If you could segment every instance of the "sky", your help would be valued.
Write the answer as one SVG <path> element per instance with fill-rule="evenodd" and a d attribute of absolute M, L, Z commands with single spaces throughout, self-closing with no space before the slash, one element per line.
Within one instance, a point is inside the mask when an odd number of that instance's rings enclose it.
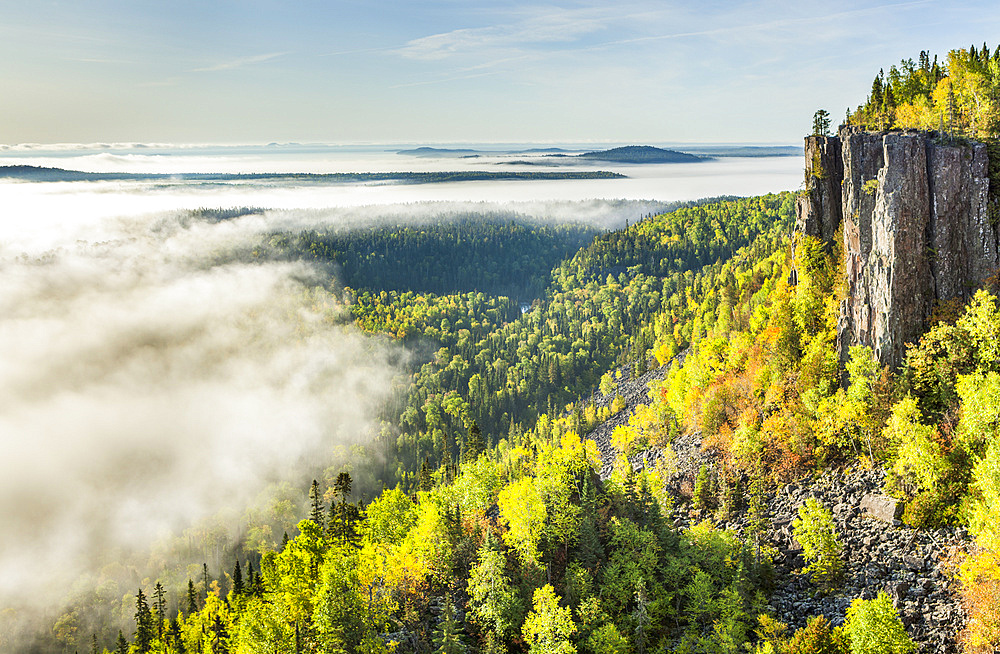
<path fill-rule="evenodd" d="M 810 128 L 813 111 L 826 107 L 835 119 L 863 100 L 877 71 L 926 50 L 943 57 L 949 49 L 979 45 L 1000 33 L 1000 6 L 993 0 L 927 0 L 884 2 L 625 0 L 618 2 L 567 1 L 385 0 L 170 0 L 0 0 L 0 144 L 126 142 L 246 144 L 276 142 L 369 143 L 683 142 L 797 143 Z"/>

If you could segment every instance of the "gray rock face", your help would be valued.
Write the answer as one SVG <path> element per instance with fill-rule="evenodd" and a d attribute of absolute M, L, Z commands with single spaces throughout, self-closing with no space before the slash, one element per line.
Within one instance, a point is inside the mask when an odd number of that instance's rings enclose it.
<path fill-rule="evenodd" d="M 930 239 L 932 251 L 931 266 L 936 286 L 935 295 L 941 298 L 965 297 L 982 280 L 994 273 L 1000 263 L 997 248 L 997 236 L 988 219 L 987 206 L 989 195 L 988 163 L 985 145 L 980 143 L 968 147 L 940 145 L 929 141 L 927 151 L 930 197 Z"/>
<path fill-rule="evenodd" d="M 906 344 L 921 335 L 937 302 L 967 297 L 1000 266 L 997 231 L 988 219 L 989 184 L 987 151 L 984 144 L 944 144 L 925 132 L 864 132 L 844 127 L 838 137 L 810 137 L 806 139 L 806 192 L 799 198 L 797 226 L 799 232 L 833 241 L 842 222 L 847 296 L 842 303 L 838 325 L 838 347 L 842 363 L 847 360 L 851 345 L 871 346 L 879 361 L 896 369 L 903 361 Z M 839 151 L 841 166 L 833 161 Z"/>
<path fill-rule="evenodd" d="M 926 251 L 925 236 L 930 214 L 926 161 L 926 140 L 922 134 L 902 133 L 847 133 L 844 138 L 845 168 L 852 174 L 844 179 L 843 190 L 845 222 L 845 271 L 848 282 L 848 297 L 842 312 L 845 318 L 839 336 L 842 360 L 846 360 L 849 346 L 859 344 L 871 347 L 879 360 L 895 367 L 902 361 L 905 343 L 921 334 L 932 303 L 929 264 Z"/>
<path fill-rule="evenodd" d="M 834 239 L 842 219 L 840 182 L 843 177 L 843 163 L 840 139 L 835 137 L 808 136 L 805 140 L 805 193 L 797 199 L 796 211 L 797 215 L 796 228 L 799 232 L 822 239 L 829 242 Z"/>

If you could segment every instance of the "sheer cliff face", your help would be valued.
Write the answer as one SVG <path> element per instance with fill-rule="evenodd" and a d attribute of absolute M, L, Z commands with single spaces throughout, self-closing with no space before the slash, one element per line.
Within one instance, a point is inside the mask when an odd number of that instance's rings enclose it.
<path fill-rule="evenodd" d="M 804 194 L 797 199 L 797 230 L 807 235 L 830 241 L 835 238 L 842 218 L 841 211 L 841 181 L 843 177 L 843 164 L 840 139 L 836 137 L 808 137 L 805 144 L 805 158 L 807 167 Z"/>
<path fill-rule="evenodd" d="M 806 137 L 806 191 L 799 203 L 798 227 L 801 232 L 828 240 L 838 237 L 839 225 L 842 221 L 846 296 L 841 305 L 837 338 L 842 362 L 846 360 L 851 345 L 871 346 L 880 362 L 895 368 L 903 362 L 906 343 L 914 341 L 924 330 L 936 302 L 967 296 L 999 267 L 997 235 L 987 218 L 988 180 L 986 149 L 982 144 L 943 145 L 922 132 L 865 132 L 843 129 L 838 137 Z M 817 164 L 834 173 L 827 184 L 809 183 Z M 840 179 L 836 178 L 837 165 L 827 161 L 835 151 L 841 156 Z"/>

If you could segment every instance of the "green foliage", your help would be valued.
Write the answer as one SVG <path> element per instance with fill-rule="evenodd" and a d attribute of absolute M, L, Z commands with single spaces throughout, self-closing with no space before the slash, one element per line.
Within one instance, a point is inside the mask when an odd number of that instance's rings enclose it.
<path fill-rule="evenodd" d="M 442 615 L 432 641 L 438 648 L 434 650 L 434 654 L 462 654 L 468 650 L 461 627 L 456 618 L 454 605 L 450 599 L 445 599 Z"/>
<path fill-rule="evenodd" d="M 794 537 L 803 549 L 803 556 L 808 565 L 803 570 L 811 575 L 814 582 L 824 588 L 830 589 L 839 582 L 844 562 L 840 558 L 843 546 L 838 538 L 831 513 L 816 498 L 808 498 L 798 509 L 799 516 L 792 524 Z"/>
<path fill-rule="evenodd" d="M 232 649 L 237 652 L 246 652 L 250 654 L 270 654 L 277 651 L 293 651 L 295 646 L 295 635 L 294 624 L 287 613 L 285 604 L 268 602 L 261 598 L 252 596 L 242 608 L 241 615 L 232 639 Z"/>
<path fill-rule="evenodd" d="M 980 546 L 995 552 L 1000 552 L 1000 440 L 993 440 L 988 447 L 984 457 L 976 463 L 973 473 L 975 493 L 972 500 L 970 522 Z"/>
<path fill-rule="evenodd" d="M 432 224 L 402 224 L 360 228 L 273 235 L 258 252 L 258 256 L 284 257 L 305 253 L 316 260 L 334 262 L 341 266 L 344 284 L 352 288 L 442 294 L 478 291 L 498 296 L 534 298 L 543 294 L 550 270 L 562 259 L 590 241 L 598 233 L 595 228 L 580 224 L 539 224 L 513 214 L 473 214 L 443 218 Z"/>
<path fill-rule="evenodd" d="M 828 136 L 830 128 L 830 119 L 829 112 L 824 109 L 819 109 L 814 113 L 813 120 L 813 127 L 812 132 L 814 136 Z"/>
<path fill-rule="evenodd" d="M 948 463 L 942 448 L 935 438 L 935 428 L 923 424 L 915 398 L 907 397 L 896 404 L 883 432 L 883 436 L 888 443 L 896 448 L 896 456 L 891 470 L 890 487 L 898 487 L 911 494 L 930 491 L 937 487 L 947 472 Z"/>
<path fill-rule="evenodd" d="M 240 561 L 260 561 L 260 570 L 244 580 L 244 594 L 225 597 L 205 569 L 177 629 L 186 650 L 291 651 L 360 652 L 389 650 L 380 634 L 404 628 L 417 635 L 421 652 L 434 649 L 428 597 L 469 591 L 466 612 L 481 651 L 527 648 L 543 651 L 639 652 L 688 638 L 716 651 L 733 651 L 745 645 L 756 592 L 766 584 L 766 554 L 730 534 L 702 525 L 686 532 L 666 528 L 668 460 L 656 469 L 599 480 L 597 450 L 579 437 L 608 417 L 610 408 L 579 401 L 599 385 L 613 393 L 633 362 L 645 362 L 651 352 L 663 361 L 705 335 L 667 384 L 650 390 L 650 401 L 628 420 L 629 445 L 669 444 L 699 397 L 694 384 L 712 384 L 756 364 L 747 349 L 758 346 L 767 357 L 776 341 L 765 329 L 779 328 L 789 358 L 812 341 L 801 332 L 818 315 L 812 295 L 799 305 L 787 296 L 784 252 L 794 199 L 786 194 L 701 205 L 643 220 L 621 232 L 603 235 L 551 271 L 549 287 L 525 314 L 512 299 L 475 292 L 440 295 L 371 287 L 353 290 L 352 314 L 363 329 L 391 334 L 410 348 L 413 363 L 367 452 L 399 464 L 385 469 L 386 490 L 372 498 L 375 477 L 360 458 L 351 475 L 328 472 L 309 497 L 315 519 L 295 523 L 303 498 L 281 491 L 269 505 L 248 515 L 248 551 L 235 553 Z M 305 250 L 318 259 L 350 262 L 361 249 L 341 260 L 320 246 L 343 236 L 335 233 L 330 241 L 311 234 L 296 240 L 277 236 L 258 256 L 291 256 Z M 434 244 L 429 250 L 447 251 L 448 231 L 356 238 L 355 245 Z M 738 386 L 719 392 L 718 436 L 735 426 L 748 399 Z M 815 289 L 822 288 L 825 260 L 818 251 L 807 257 Z M 760 375 L 762 390 L 781 382 L 777 366 Z M 443 258 L 438 283 L 462 270 Z M 578 608 L 581 629 L 575 642 L 569 607 Z M 756 422 L 765 453 L 773 434 Z M 182 597 L 184 582 L 197 573 L 185 571 L 176 584 Z M 783 309 L 775 311 L 775 297 L 786 292 Z M 500 246 L 479 250 L 486 257 Z M 567 598 L 561 607 L 555 588 Z"/>
<path fill-rule="evenodd" d="M 575 654 L 577 650 L 569 638 L 577 631 L 569 608 L 559 606 L 559 599 L 551 585 L 546 585 L 535 590 L 533 597 L 533 608 L 526 618 L 523 629 L 524 640 L 530 645 L 530 654 Z"/>
<path fill-rule="evenodd" d="M 399 488 L 386 490 L 366 507 L 366 519 L 363 531 L 365 536 L 375 542 L 395 545 L 400 543 L 415 523 L 417 515 L 416 508 L 411 499 Z"/>
<path fill-rule="evenodd" d="M 693 501 L 695 508 L 702 509 L 709 509 L 714 508 L 716 501 L 716 477 L 714 473 L 707 464 L 702 464 L 699 470 L 694 488 Z"/>
<path fill-rule="evenodd" d="M 627 654 L 630 650 L 628 641 L 619 631 L 617 626 L 612 622 L 607 622 L 591 632 L 586 641 L 585 648 L 586 652 L 594 654 Z"/>
<path fill-rule="evenodd" d="M 482 631 L 490 631 L 501 641 L 505 641 L 516 632 L 523 615 L 523 609 L 520 598 L 511 584 L 505 571 L 506 561 L 502 553 L 494 549 L 492 541 L 488 539 L 478 551 L 478 563 L 472 567 L 467 587 L 472 618 Z"/>
<path fill-rule="evenodd" d="M 887 593 L 881 591 L 874 600 L 855 599 L 848 609 L 844 630 L 849 639 L 851 654 L 905 654 L 916 650 L 916 645 L 908 635 Z"/>
<path fill-rule="evenodd" d="M 503 535 L 504 541 L 518 552 L 525 565 L 536 564 L 539 558 L 538 544 L 544 528 L 547 515 L 545 504 L 532 478 L 524 477 L 510 484 L 500 492 L 498 503 L 501 516 L 508 526 L 508 530 Z"/>

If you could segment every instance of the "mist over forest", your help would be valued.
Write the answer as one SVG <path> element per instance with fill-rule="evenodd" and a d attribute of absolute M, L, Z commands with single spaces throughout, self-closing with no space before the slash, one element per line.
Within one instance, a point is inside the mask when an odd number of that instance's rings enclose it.
<path fill-rule="evenodd" d="M 403 196 L 386 193 L 380 203 L 330 206 L 330 197 L 288 181 L 263 187 L 248 179 L 233 188 L 199 188 L 197 180 L 112 180 L 3 183 L 12 205 L 0 235 L 0 428 L 10 443 L 0 469 L 0 510 L 6 517 L 0 540 L 0 605 L 12 609 L 4 615 L 2 647 L 23 646 L 39 628 L 73 606 L 104 606 L 99 613 L 74 612 L 74 629 L 110 638 L 109 625 L 129 626 L 132 599 L 115 594 L 155 578 L 165 582 L 179 609 L 182 586 L 206 564 L 212 576 L 225 581 L 229 559 L 242 548 L 277 549 L 306 509 L 305 491 L 312 478 L 328 484 L 343 470 L 351 470 L 358 502 L 375 497 L 397 462 L 387 460 L 386 439 L 396 439 L 395 411 L 414 365 L 434 356 L 434 337 L 408 338 L 405 345 L 385 335 L 365 334 L 355 323 L 350 302 L 368 292 L 469 293 L 502 297 L 495 314 L 504 321 L 517 319 L 525 303 L 544 301 L 554 267 L 600 235 L 655 214 L 692 204 L 689 200 L 554 200 L 514 194 L 515 201 L 426 200 L 393 202 Z M 454 277 L 435 276 L 441 256 L 448 258 Z M 226 205 L 238 198 L 264 206 Z"/>

